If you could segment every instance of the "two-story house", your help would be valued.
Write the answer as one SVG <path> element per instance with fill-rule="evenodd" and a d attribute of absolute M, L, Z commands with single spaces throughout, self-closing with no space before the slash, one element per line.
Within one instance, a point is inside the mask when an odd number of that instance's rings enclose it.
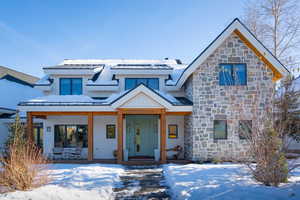
<path fill-rule="evenodd" d="M 32 124 L 33 118 L 44 118 L 44 154 L 50 156 L 62 153 L 56 149 L 78 149 L 82 158 L 90 160 L 97 159 L 116 159 L 120 163 L 131 159 L 144 158 L 159 160 L 163 163 L 177 152 L 167 150 L 175 147 L 182 152 L 179 157 L 191 160 L 209 159 L 216 157 L 224 159 L 238 158 L 248 149 L 247 141 L 239 133 L 240 127 L 244 121 L 251 122 L 254 116 L 251 109 L 257 105 L 263 115 L 265 106 L 271 103 L 274 90 L 274 83 L 289 73 L 287 69 L 269 52 L 239 20 L 235 19 L 200 55 L 187 65 L 176 59 L 151 60 L 65 60 L 57 66 L 44 67 L 45 77 L 38 81 L 35 86 L 43 91 L 44 96 L 19 103 L 19 110 L 27 112 L 28 130 L 30 136 L 32 136 Z M 236 105 L 243 107 L 243 115 L 236 110 Z"/>

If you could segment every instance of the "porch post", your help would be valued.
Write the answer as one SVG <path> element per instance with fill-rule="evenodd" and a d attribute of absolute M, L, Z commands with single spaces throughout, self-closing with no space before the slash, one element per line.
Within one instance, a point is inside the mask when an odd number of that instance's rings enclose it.
<path fill-rule="evenodd" d="M 117 123 L 118 133 L 118 138 L 117 142 L 118 140 L 117 153 L 117 162 L 120 163 L 123 161 L 123 112 L 119 110 L 118 113 Z"/>
<path fill-rule="evenodd" d="M 34 139 L 33 132 L 33 116 L 31 112 L 27 112 L 27 137 L 30 142 L 33 142 L 33 137 Z"/>
<path fill-rule="evenodd" d="M 93 160 L 93 119 L 94 117 L 92 112 L 88 113 L 88 159 L 89 161 Z"/>
<path fill-rule="evenodd" d="M 160 136 L 161 134 L 160 143 L 160 150 L 161 163 L 166 163 L 166 112 L 164 108 L 161 112 L 160 117 Z"/>

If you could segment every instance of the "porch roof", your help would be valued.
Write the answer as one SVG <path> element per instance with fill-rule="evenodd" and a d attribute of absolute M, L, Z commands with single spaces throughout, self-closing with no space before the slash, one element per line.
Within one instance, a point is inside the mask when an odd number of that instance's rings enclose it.
<path fill-rule="evenodd" d="M 188 108 L 187 110 L 191 110 L 192 106 L 192 102 L 184 97 L 175 97 L 167 93 L 151 89 L 142 83 L 135 88 L 118 93 L 113 94 L 105 99 L 94 99 L 88 96 L 82 95 L 52 95 L 35 98 L 27 101 L 20 102 L 18 105 L 21 111 L 30 111 L 33 107 L 35 112 L 39 106 L 44 108 L 40 110 L 43 110 L 47 107 L 49 108 L 45 110 L 55 110 L 55 107 L 60 108 L 64 107 L 67 111 L 72 111 L 73 107 L 75 112 L 79 109 L 84 110 L 84 108 L 90 107 L 96 110 L 101 110 L 112 111 L 120 107 L 125 103 L 130 100 L 134 99 L 138 94 L 142 94 L 156 102 L 162 107 L 166 107 L 170 110 L 176 107 L 183 107 L 178 110 L 186 110 L 184 107 Z M 85 109 L 87 111 L 90 109 Z"/>

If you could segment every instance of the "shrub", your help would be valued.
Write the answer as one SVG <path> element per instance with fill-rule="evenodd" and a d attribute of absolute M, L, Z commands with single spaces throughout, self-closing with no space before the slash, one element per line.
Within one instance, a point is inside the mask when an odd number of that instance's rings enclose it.
<path fill-rule="evenodd" d="M 47 166 L 47 160 L 43 157 L 42 152 L 35 144 L 27 140 L 25 136 L 25 128 L 20 122 L 18 115 L 13 125 L 11 136 L 8 140 L 6 144 L 6 148 L 3 155 L 0 159 L 0 163 L 3 169 L 0 172 L 0 185 L 5 188 L 6 191 L 19 190 L 26 190 L 46 184 L 48 181 L 48 175 L 45 170 Z"/>
<path fill-rule="evenodd" d="M 278 186 L 280 183 L 287 182 L 288 174 L 289 170 L 285 155 L 282 151 L 282 145 L 280 137 L 278 136 L 278 132 L 271 128 L 267 128 L 266 130 L 262 131 L 262 134 L 257 138 L 254 146 L 252 146 L 253 153 L 254 159 L 256 162 L 256 167 L 251 167 L 253 174 L 254 178 L 258 181 L 268 186 Z"/>

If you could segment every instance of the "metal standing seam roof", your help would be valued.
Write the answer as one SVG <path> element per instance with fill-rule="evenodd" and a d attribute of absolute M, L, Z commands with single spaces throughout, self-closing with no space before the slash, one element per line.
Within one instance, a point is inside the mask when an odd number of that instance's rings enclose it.
<path fill-rule="evenodd" d="M 158 95 L 162 98 L 167 101 L 174 106 L 190 106 L 194 104 L 191 101 L 185 97 L 172 97 L 178 101 L 174 102 L 172 101 L 165 95 L 163 95 L 159 92 L 153 89 L 148 87 L 142 83 L 130 90 L 128 90 L 122 93 L 111 101 L 101 100 L 96 100 L 88 102 L 66 102 L 68 101 L 61 102 L 57 101 L 57 102 L 46 101 L 44 102 L 40 102 L 24 101 L 19 103 L 18 106 L 107 106 L 111 105 L 134 90 L 141 85 L 145 86 L 147 88 L 151 91 Z M 172 95 L 168 94 L 166 94 L 170 96 Z"/>
<path fill-rule="evenodd" d="M 110 67 L 112 68 L 110 69 L 133 69 L 150 70 L 172 70 L 174 69 L 170 66 L 166 64 L 118 64 Z"/>

